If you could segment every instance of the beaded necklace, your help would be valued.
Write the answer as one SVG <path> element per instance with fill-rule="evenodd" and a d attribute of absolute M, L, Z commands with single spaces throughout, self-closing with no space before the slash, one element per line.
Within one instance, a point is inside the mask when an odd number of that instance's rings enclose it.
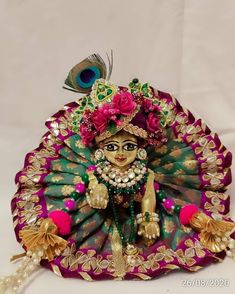
<path fill-rule="evenodd" d="M 124 247 L 128 244 L 126 243 L 134 244 L 135 240 L 135 220 L 134 203 L 134 194 L 131 194 L 130 203 L 130 233 L 128 242 L 122 231 L 122 230 L 119 218 L 114 199 L 114 195 L 112 193 L 110 196 L 111 203 L 114 219 L 115 224 L 117 228 L 121 241 L 123 247 Z"/>
<path fill-rule="evenodd" d="M 135 161 L 129 169 L 123 173 L 117 169 L 110 166 L 112 165 L 107 161 L 102 161 L 97 164 L 97 170 L 94 172 L 99 182 L 104 184 L 108 188 L 113 215 L 115 224 L 117 228 L 121 241 L 123 247 L 130 248 L 130 252 L 133 252 L 133 248 L 131 244 L 135 244 L 135 221 L 134 200 L 134 196 L 136 192 L 140 190 L 141 185 L 147 181 L 148 174 L 146 166 L 146 162 Z M 128 240 L 123 234 L 121 225 L 115 202 L 114 196 L 120 194 L 128 194 L 130 197 L 130 234 Z"/>
<path fill-rule="evenodd" d="M 96 175 L 101 183 L 105 184 L 110 192 L 114 194 L 123 194 L 121 193 L 130 194 L 134 193 L 140 189 L 140 185 L 146 182 L 148 174 L 145 161 L 139 162 L 141 161 L 135 161 L 132 165 L 127 171 L 123 172 L 120 171 L 116 168 L 112 167 L 108 161 L 102 161 L 97 164 L 97 168 Z"/>

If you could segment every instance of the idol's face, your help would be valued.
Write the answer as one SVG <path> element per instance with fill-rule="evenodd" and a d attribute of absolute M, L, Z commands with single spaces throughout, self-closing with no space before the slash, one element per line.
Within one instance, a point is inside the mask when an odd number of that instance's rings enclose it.
<path fill-rule="evenodd" d="M 135 160 L 137 153 L 137 149 L 138 147 L 137 142 L 137 138 L 133 135 L 129 133 L 122 130 L 116 134 L 111 137 L 106 139 L 102 142 L 102 146 L 104 151 L 104 154 L 107 160 L 116 167 L 119 168 L 123 169 L 128 168 L 131 163 Z"/>

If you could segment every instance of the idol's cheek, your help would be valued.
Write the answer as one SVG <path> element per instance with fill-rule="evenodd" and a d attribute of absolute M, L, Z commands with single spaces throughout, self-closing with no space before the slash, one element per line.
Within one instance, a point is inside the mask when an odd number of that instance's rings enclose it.
<path fill-rule="evenodd" d="M 126 164 L 130 164 L 130 163 L 134 162 L 134 161 L 136 158 L 137 154 L 137 150 L 132 150 L 134 151 L 127 151 L 126 150 L 125 155 L 127 159 L 127 160 Z"/>
<path fill-rule="evenodd" d="M 104 149 L 104 154 L 106 159 L 110 162 L 114 164 L 116 164 L 116 162 L 115 158 L 117 155 L 117 151 L 108 151 Z"/>

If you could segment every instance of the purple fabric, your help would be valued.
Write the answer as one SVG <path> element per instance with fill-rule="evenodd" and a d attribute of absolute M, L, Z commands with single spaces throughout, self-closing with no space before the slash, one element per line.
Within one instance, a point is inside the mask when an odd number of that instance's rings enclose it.
<path fill-rule="evenodd" d="M 146 120 L 142 109 L 141 109 L 132 120 L 131 122 L 132 124 L 137 126 L 145 130 L 146 130 Z"/>

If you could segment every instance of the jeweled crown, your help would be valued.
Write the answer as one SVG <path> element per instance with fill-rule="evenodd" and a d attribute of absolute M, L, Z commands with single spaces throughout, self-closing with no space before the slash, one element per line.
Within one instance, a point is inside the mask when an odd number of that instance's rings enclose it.
<path fill-rule="evenodd" d="M 107 70 L 104 62 L 100 56 L 98 61 L 94 57 L 95 53 L 72 69 L 64 83 L 77 92 L 88 93 L 83 97 L 77 100 L 78 106 L 72 113 L 72 130 L 80 135 L 84 144 L 90 145 L 95 142 L 99 142 L 115 134 L 122 129 L 148 141 L 149 144 L 157 144 L 164 139 L 164 129 L 166 122 L 165 118 L 167 114 L 162 111 L 156 94 L 153 88 L 147 83 L 140 83 L 138 79 L 134 79 L 129 83 L 128 87 L 117 86 L 109 81 L 106 76 Z"/>

